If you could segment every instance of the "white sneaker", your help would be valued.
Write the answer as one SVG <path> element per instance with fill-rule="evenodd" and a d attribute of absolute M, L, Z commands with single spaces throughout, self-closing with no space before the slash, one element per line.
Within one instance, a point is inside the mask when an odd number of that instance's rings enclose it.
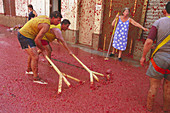
<path fill-rule="evenodd" d="M 48 83 L 42 80 L 33 80 L 34 83 L 43 84 L 48 84 Z"/>
<path fill-rule="evenodd" d="M 29 71 L 26 71 L 26 74 L 33 74 L 33 72 L 31 71 L 27 72 Z M 38 72 L 38 74 L 39 74 L 39 73 Z"/>
<path fill-rule="evenodd" d="M 43 84 L 49 84 L 40 78 L 38 78 L 33 80 L 34 83 Z"/>
<path fill-rule="evenodd" d="M 26 74 L 33 74 L 33 72 L 31 71 L 26 71 Z"/>

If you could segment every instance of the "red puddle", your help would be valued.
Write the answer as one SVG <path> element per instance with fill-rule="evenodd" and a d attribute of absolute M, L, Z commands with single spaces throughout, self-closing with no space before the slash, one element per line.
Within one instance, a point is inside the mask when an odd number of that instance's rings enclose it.
<path fill-rule="evenodd" d="M 138 113 L 138 112 L 147 113 L 147 111 L 145 107 L 146 103 L 146 98 L 149 85 L 148 77 L 145 74 L 146 68 L 138 67 L 134 67 L 129 64 L 125 62 L 119 62 L 113 59 L 109 59 L 109 61 L 104 61 L 104 57 L 99 56 L 85 52 L 77 48 L 70 47 L 77 57 L 88 67 L 92 70 L 105 74 L 106 74 L 107 70 L 111 68 L 111 75 L 111 80 L 107 82 L 105 78 L 99 76 L 100 82 L 95 81 L 93 89 L 90 89 L 89 77 L 90 75 L 86 70 L 65 64 L 57 61 L 52 60 L 60 70 L 65 73 L 75 77 L 85 82 L 84 84 L 80 84 L 70 79 L 67 80 L 74 86 L 69 89 L 63 81 L 62 94 L 57 96 L 58 80 L 58 75 L 53 68 L 49 67 L 47 61 L 42 61 L 43 57 L 40 55 L 39 70 L 39 75 L 49 83 L 48 85 L 44 85 L 36 84 L 31 81 L 32 77 L 25 74 L 27 63 L 27 56 L 25 52 L 21 49 L 19 44 L 17 38 L 16 34 L 11 34 L 11 32 L 6 31 L 7 27 L 0 26 L 0 65 L 0 87 L 0 112 L 7 113 L 19 113 L 32 112 L 37 113 L 44 112 L 42 113 L 68 112 L 81 113 L 79 112 L 88 113 L 129 113 L 133 112 Z M 52 58 L 60 60 L 78 66 L 82 67 L 73 57 L 69 55 L 65 49 L 60 45 L 52 42 L 53 53 L 52 54 Z M 154 113 L 163 113 L 162 109 L 162 88 L 161 88 L 155 100 Z"/>

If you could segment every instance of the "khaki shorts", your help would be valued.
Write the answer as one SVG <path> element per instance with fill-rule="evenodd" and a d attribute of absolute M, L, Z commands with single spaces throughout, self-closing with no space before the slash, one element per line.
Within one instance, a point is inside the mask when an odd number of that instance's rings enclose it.
<path fill-rule="evenodd" d="M 147 75 L 151 77 L 156 79 L 160 79 L 164 78 L 170 81 L 170 74 L 163 74 L 156 71 L 153 66 L 151 62 L 150 61 L 149 67 L 146 73 L 146 75 Z M 157 55 L 156 57 L 156 54 L 153 58 L 154 62 L 155 60 L 156 65 L 160 67 L 161 68 L 166 69 L 170 69 L 170 64 L 164 59 L 162 59 L 162 56 Z"/>

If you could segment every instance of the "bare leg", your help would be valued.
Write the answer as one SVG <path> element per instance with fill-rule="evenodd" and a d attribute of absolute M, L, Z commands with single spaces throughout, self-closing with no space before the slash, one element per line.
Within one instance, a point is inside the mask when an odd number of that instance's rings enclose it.
<path fill-rule="evenodd" d="M 113 48 L 112 54 L 115 54 L 115 48 Z"/>
<path fill-rule="evenodd" d="M 47 56 L 51 59 L 51 57 L 52 49 L 50 45 L 48 45 L 44 46 L 44 47 L 47 52 Z"/>
<path fill-rule="evenodd" d="M 147 101 L 147 109 L 150 111 L 152 111 L 155 97 L 156 97 L 157 91 L 160 86 L 161 80 L 155 79 L 150 77 L 150 88 L 148 92 Z"/>
<path fill-rule="evenodd" d="M 27 72 L 32 71 L 31 66 L 31 56 L 29 54 L 28 59 L 28 63 L 27 68 Z"/>
<path fill-rule="evenodd" d="M 52 49 L 50 45 L 49 44 L 45 46 L 44 47 L 47 52 L 47 56 L 51 59 L 51 57 Z M 48 62 L 50 66 L 52 65 Z"/>
<path fill-rule="evenodd" d="M 170 81 L 169 81 L 165 79 L 164 82 L 164 88 L 163 86 L 164 90 L 163 96 L 164 94 L 163 98 L 164 102 L 163 108 L 163 111 L 168 111 L 169 110 L 170 112 Z M 169 109 L 168 110 L 168 108 L 169 108 Z"/>
<path fill-rule="evenodd" d="M 122 52 L 120 49 L 119 52 L 118 58 L 121 58 Z"/>
<path fill-rule="evenodd" d="M 32 68 L 34 78 L 36 78 L 38 75 L 38 60 L 39 58 L 36 48 L 29 48 L 27 49 L 26 50 L 29 55 L 30 55 L 31 59 L 31 70 Z"/>
<path fill-rule="evenodd" d="M 39 49 L 37 51 L 39 56 L 41 54 L 41 50 Z"/>

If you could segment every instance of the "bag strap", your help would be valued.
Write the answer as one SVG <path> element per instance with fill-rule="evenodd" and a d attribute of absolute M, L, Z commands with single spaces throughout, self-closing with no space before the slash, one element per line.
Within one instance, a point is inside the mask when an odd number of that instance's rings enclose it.
<path fill-rule="evenodd" d="M 165 69 L 161 68 L 158 66 L 157 65 L 153 59 L 154 58 L 151 58 L 151 62 L 155 70 L 160 73 L 165 74 L 170 74 L 170 70 L 169 69 Z"/>
<path fill-rule="evenodd" d="M 156 48 L 152 54 L 151 57 L 151 59 L 158 50 L 160 48 L 164 45 L 169 41 L 170 41 L 170 35 L 168 35 Z"/>
<path fill-rule="evenodd" d="M 156 52 L 157 52 L 159 48 L 166 44 L 170 39 L 170 35 L 168 35 L 156 48 L 152 54 L 151 57 L 152 58 Z M 166 16 L 169 18 L 170 18 L 170 16 Z"/>

